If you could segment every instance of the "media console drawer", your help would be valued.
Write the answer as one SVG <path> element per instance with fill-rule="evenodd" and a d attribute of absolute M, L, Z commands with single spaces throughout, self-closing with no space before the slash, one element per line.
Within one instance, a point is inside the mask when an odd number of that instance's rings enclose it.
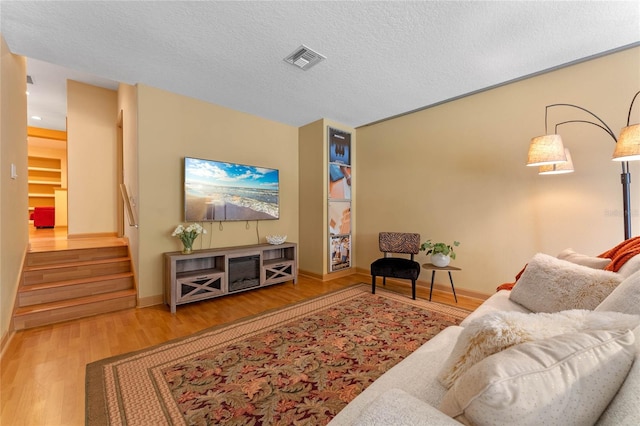
<path fill-rule="evenodd" d="M 288 261 L 271 262 L 267 264 L 266 262 L 262 269 L 262 276 L 261 278 L 264 283 L 276 283 L 286 281 L 293 279 L 296 274 L 295 267 L 295 262 L 287 260 Z"/>
<path fill-rule="evenodd" d="M 253 289 L 273 284 L 289 281 L 297 282 L 297 243 L 284 243 L 279 245 L 262 244 L 215 249 L 197 250 L 189 254 L 178 252 L 164 253 L 164 300 L 174 314 L 178 305 Z"/>
<path fill-rule="evenodd" d="M 177 304 L 210 298 L 212 296 L 225 294 L 225 276 L 224 272 L 213 272 L 202 275 L 186 276 L 180 278 L 176 278 L 176 286 L 178 291 L 176 293 L 176 302 Z"/>

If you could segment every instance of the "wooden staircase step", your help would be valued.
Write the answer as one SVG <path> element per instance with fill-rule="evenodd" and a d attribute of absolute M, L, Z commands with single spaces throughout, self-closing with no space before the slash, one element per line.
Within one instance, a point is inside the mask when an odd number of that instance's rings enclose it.
<path fill-rule="evenodd" d="M 32 266 L 55 265 L 65 263 L 86 261 L 99 260 L 109 258 L 129 257 L 128 246 L 124 245 L 117 246 L 97 247 L 92 248 L 76 249 L 58 250 L 35 252 L 30 252 L 24 265 L 28 267 Z"/>
<path fill-rule="evenodd" d="M 123 257 L 111 258 L 91 260 L 79 261 L 62 262 L 55 264 L 47 265 L 27 266 L 23 267 L 25 272 L 51 270 L 65 268 L 84 266 L 99 265 L 121 262 L 131 260 L 127 255 Z"/>
<path fill-rule="evenodd" d="M 136 308 L 136 303 L 137 293 L 135 289 L 130 289 L 113 292 L 35 305 L 17 308 L 14 317 L 14 328 L 18 330 L 66 321 L 114 311 L 132 308 Z"/>
<path fill-rule="evenodd" d="M 13 320 L 13 329 L 18 330 L 35 327 L 136 307 L 137 303 L 137 293 L 134 273 L 128 245 L 119 244 L 94 246 L 87 248 L 29 252 L 26 257 L 17 294 Z"/>
<path fill-rule="evenodd" d="M 23 307 L 36 304 L 52 302 L 65 299 L 71 299 L 98 294 L 130 289 L 134 289 L 134 276 L 133 272 L 126 272 L 124 273 L 107 275 L 70 280 L 35 284 L 21 287 L 18 291 L 18 306 Z"/>
<path fill-rule="evenodd" d="M 131 262 L 129 257 L 125 258 L 109 259 L 85 262 L 67 263 L 56 265 L 32 267 L 25 267 L 23 271 L 23 285 L 27 286 L 49 282 L 64 281 L 129 272 L 131 272 Z"/>
<path fill-rule="evenodd" d="M 122 291 L 105 294 L 96 295 L 79 298 L 48 303 L 35 306 L 24 307 L 16 309 L 16 316 L 27 314 L 40 312 L 63 308 L 71 306 L 78 306 L 111 299 L 125 297 L 131 295 L 135 295 L 135 290 L 122 290 Z"/>

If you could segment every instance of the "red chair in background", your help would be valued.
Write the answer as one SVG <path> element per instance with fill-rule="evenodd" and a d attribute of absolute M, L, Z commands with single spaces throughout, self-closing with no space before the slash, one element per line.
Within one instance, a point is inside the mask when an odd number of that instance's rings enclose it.
<path fill-rule="evenodd" d="M 33 216 L 34 224 L 35 228 L 53 228 L 55 225 L 55 207 L 35 207 Z"/>

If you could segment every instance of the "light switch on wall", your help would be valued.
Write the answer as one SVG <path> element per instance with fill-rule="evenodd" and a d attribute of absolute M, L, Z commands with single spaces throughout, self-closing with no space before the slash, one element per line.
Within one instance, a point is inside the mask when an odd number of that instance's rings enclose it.
<path fill-rule="evenodd" d="M 11 175 L 11 179 L 17 179 L 17 172 L 16 165 L 13 163 L 11 163 L 10 171 Z"/>

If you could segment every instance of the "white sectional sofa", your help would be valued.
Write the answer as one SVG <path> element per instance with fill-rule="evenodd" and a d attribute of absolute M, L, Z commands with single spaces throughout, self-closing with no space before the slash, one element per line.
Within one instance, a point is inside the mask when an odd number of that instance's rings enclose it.
<path fill-rule="evenodd" d="M 331 421 L 329 425 L 427 425 L 484 424 L 615 425 L 640 425 L 640 275 L 640 255 L 634 257 L 615 273 L 549 256 L 538 254 L 533 258 L 512 290 L 501 290 L 491 296 L 459 325 L 447 328 L 383 375 L 352 401 Z M 473 352 L 480 342 L 494 350 L 493 354 Z M 466 368 L 456 370 L 458 375 L 451 379 L 452 365 Z M 449 390 L 442 383 L 451 378 Z"/>

